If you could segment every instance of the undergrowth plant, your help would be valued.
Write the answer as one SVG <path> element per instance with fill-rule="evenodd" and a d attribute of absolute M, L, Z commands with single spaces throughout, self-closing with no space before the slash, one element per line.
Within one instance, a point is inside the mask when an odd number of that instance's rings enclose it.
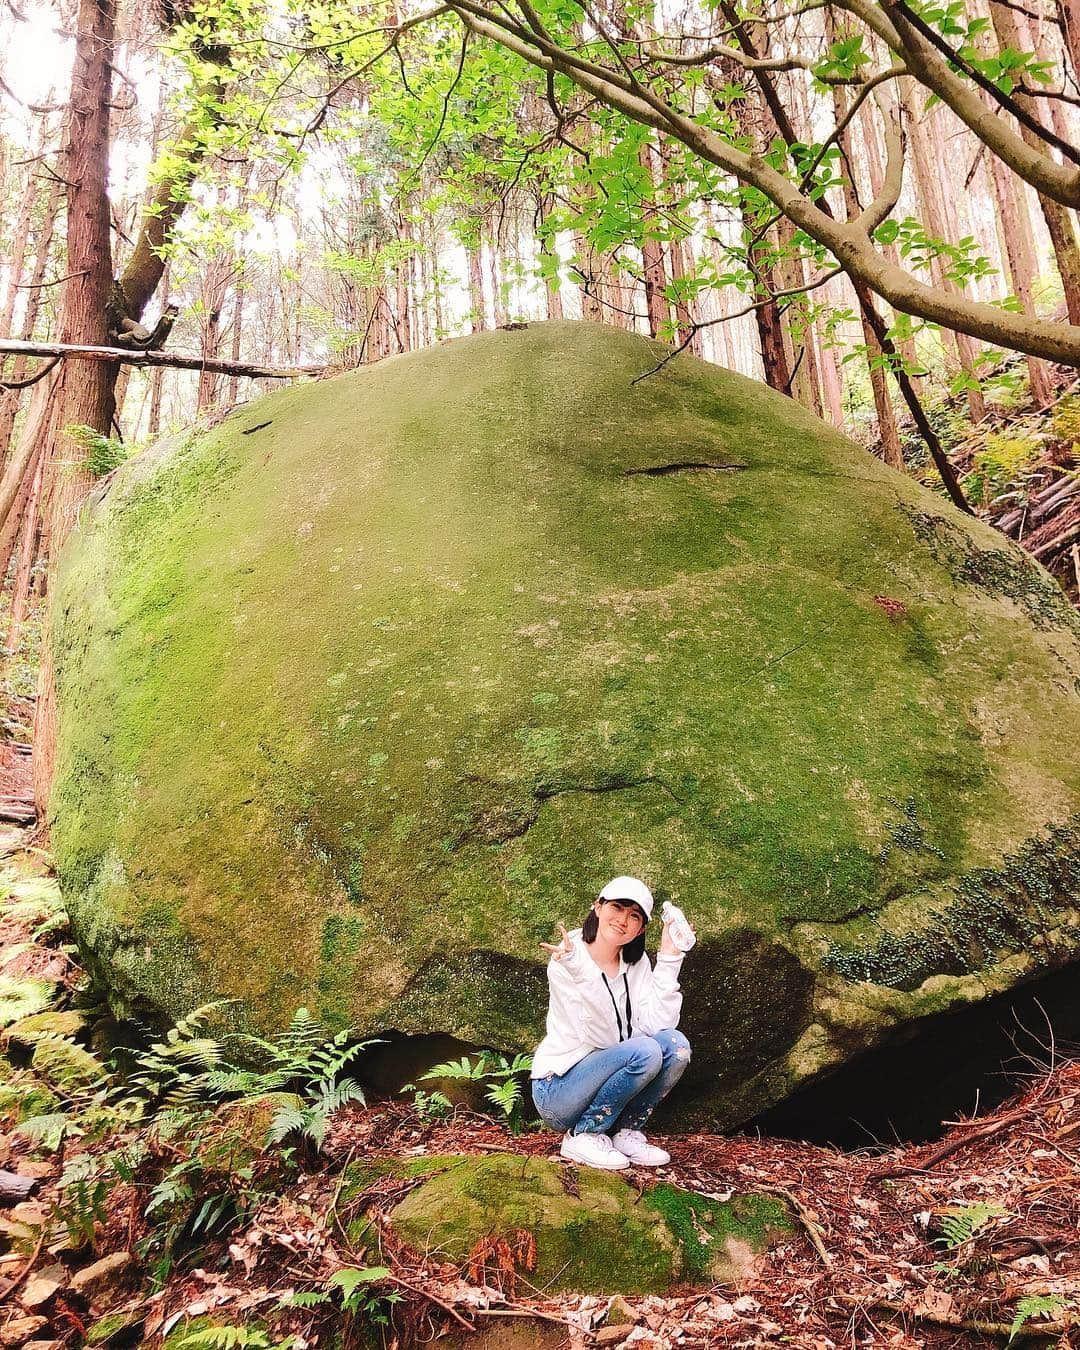
<path fill-rule="evenodd" d="M 183 1348 L 209 1347 L 213 1350 L 290 1350 L 296 1343 L 296 1336 L 289 1336 L 282 1340 L 271 1337 L 267 1332 L 259 1328 L 230 1325 L 221 1325 L 202 1328 L 187 1335 L 178 1343 Z"/>
<path fill-rule="evenodd" d="M 266 1197 L 255 1176 L 291 1163 L 294 1147 L 278 1148 L 290 1139 L 319 1152 L 334 1112 L 347 1103 L 365 1101 L 361 1086 L 346 1072 L 370 1042 L 353 1042 L 348 1031 L 329 1034 L 307 1009 L 299 1009 L 280 1038 L 212 1034 L 211 1027 L 226 1005 L 217 1001 L 192 1010 L 160 1037 L 149 1037 L 142 1047 L 118 1051 L 119 1063 L 106 1064 L 72 1036 L 44 1034 L 36 1042 L 32 1059 L 33 1082 L 46 1084 L 55 1108 L 24 1121 L 16 1129 L 40 1148 L 55 1152 L 72 1138 L 126 1135 L 129 1142 L 108 1152 L 81 1152 L 69 1161 L 60 1178 L 57 1213 L 75 1245 L 93 1245 L 98 1228 L 106 1222 L 116 1187 L 136 1185 L 147 1192 L 141 1208 L 152 1228 L 139 1247 L 156 1283 L 162 1283 L 179 1258 L 207 1238 L 224 1234 Z M 256 1106 L 264 1113 L 254 1119 L 262 1137 L 244 1140 L 236 1162 L 222 1141 L 231 1127 L 243 1136 L 244 1120 L 219 1117 L 220 1110 Z M 36 990 L 11 990 L 11 1012 L 40 1011 Z"/>
<path fill-rule="evenodd" d="M 494 1051 L 481 1050 L 474 1060 L 466 1056 L 434 1066 L 421 1076 L 421 1081 L 440 1080 L 462 1080 L 486 1084 L 485 1099 L 495 1106 L 513 1134 L 520 1134 L 524 1126 L 523 1111 L 523 1080 L 532 1068 L 532 1056 L 527 1054 L 516 1055 L 512 1060 Z"/>
<path fill-rule="evenodd" d="M 449 1117 L 453 1111 L 453 1104 L 445 1094 L 438 1090 L 430 1092 L 416 1087 L 414 1083 L 406 1083 L 401 1089 L 401 1094 L 412 1093 L 412 1105 L 423 1124 L 431 1124 Z"/>
<path fill-rule="evenodd" d="M 1052 1319 L 1066 1308 L 1067 1302 L 1061 1295 L 1034 1295 L 1024 1297 L 1018 1300 L 1014 1319 L 1010 1327 L 1007 1344 L 1011 1345 L 1027 1322 L 1036 1317 L 1044 1317 Z"/>
<path fill-rule="evenodd" d="M 971 1240 L 988 1225 L 991 1219 L 1003 1216 L 1008 1212 L 999 1206 L 978 1203 L 959 1208 L 941 1217 L 941 1235 L 938 1240 L 948 1251 L 955 1251 Z"/>

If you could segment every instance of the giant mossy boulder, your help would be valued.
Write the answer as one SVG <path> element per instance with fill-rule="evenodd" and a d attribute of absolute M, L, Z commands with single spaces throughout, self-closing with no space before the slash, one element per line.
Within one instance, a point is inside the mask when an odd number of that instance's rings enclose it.
<path fill-rule="evenodd" d="M 552 323 L 471 337 L 324 382 L 288 387 L 128 464 L 97 494 L 62 561 L 53 632 L 60 719 L 52 835 L 66 899 L 81 946 L 116 1004 L 172 1016 L 213 994 L 232 997 L 250 1024 L 280 1026 L 303 1004 L 334 1025 L 443 1034 L 507 1049 L 529 1047 L 541 1032 L 546 996 L 540 951 L 558 918 L 573 923 L 610 874 L 637 872 L 695 917 L 701 941 L 686 966 L 687 1026 L 697 1046 L 687 1093 L 722 1124 L 745 1118 L 815 1076 L 956 1003 L 980 1000 L 1080 956 L 1080 624 L 1053 580 L 1006 540 L 879 462 L 784 396 L 683 354 L 649 375 L 666 348 L 599 325 Z"/>
<path fill-rule="evenodd" d="M 451 1261 L 498 1280 L 500 1267 L 509 1264 L 532 1286 L 552 1291 L 637 1294 L 664 1293 L 681 1284 L 736 1283 L 752 1274 L 757 1256 L 791 1232 L 791 1221 L 785 1201 L 770 1194 L 744 1194 L 722 1201 L 661 1181 L 642 1189 L 619 1175 L 590 1168 L 572 1169 L 546 1159 L 495 1153 L 484 1157 L 453 1156 L 361 1163 L 348 1168 L 340 1197 L 345 1208 L 380 1174 L 423 1178 L 386 1216 L 395 1236 L 429 1257 Z M 349 1226 L 357 1242 L 377 1241 L 378 1229 L 354 1218 Z"/>

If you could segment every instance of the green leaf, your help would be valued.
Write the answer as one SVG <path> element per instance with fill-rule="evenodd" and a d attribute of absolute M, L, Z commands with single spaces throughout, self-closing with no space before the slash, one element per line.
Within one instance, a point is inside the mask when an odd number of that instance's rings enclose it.
<path fill-rule="evenodd" d="M 387 1267 L 375 1266 L 377 1267 L 344 1267 L 335 1272 L 328 1281 L 330 1285 L 341 1290 L 344 1299 L 348 1300 L 358 1287 L 383 1280 L 390 1276 L 391 1272 Z"/>

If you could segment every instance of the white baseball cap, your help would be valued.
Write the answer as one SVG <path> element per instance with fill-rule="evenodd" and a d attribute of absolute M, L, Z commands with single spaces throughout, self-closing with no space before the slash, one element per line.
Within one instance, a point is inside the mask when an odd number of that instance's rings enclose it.
<path fill-rule="evenodd" d="M 654 903 L 652 892 L 647 885 L 639 879 L 631 876 L 620 876 L 609 881 L 599 893 L 599 900 L 616 900 L 636 904 L 644 913 L 647 921 L 651 919 Z"/>

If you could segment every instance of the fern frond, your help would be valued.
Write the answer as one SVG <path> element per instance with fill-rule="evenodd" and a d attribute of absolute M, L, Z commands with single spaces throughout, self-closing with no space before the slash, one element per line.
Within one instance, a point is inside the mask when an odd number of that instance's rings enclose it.
<path fill-rule="evenodd" d="M 273 1117 L 267 1133 L 268 1140 L 272 1143 L 279 1143 L 290 1134 L 296 1131 L 304 1131 L 306 1123 L 306 1116 L 304 1112 L 295 1106 L 288 1105 L 280 1107 Z"/>
<path fill-rule="evenodd" d="M 23 1018 L 47 1010 L 52 1000 L 54 985 L 42 980 L 0 975 L 0 1028 L 6 1027 Z"/>
<path fill-rule="evenodd" d="M 67 1095 L 78 1095 L 102 1084 L 107 1079 L 107 1070 L 101 1060 L 70 1038 L 47 1033 L 37 1040 L 32 1059 L 33 1069 Z"/>
<path fill-rule="evenodd" d="M 32 1117 L 16 1126 L 13 1133 L 31 1141 L 37 1146 L 49 1152 L 56 1152 L 65 1136 L 74 1133 L 82 1133 L 68 1116 L 60 1112 Z"/>
<path fill-rule="evenodd" d="M 444 1078 L 449 1079 L 474 1079 L 483 1077 L 482 1060 L 478 1060 L 476 1065 L 465 1055 L 459 1061 L 450 1061 L 436 1065 L 420 1076 L 422 1081 Z"/>
<path fill-rule="evenodd" d="M 941 1240 L 948 1249 L 958 1248 L 973 1238 L 994 1218 L 1003 1216 L 1008 1212 L 998 1206 L 979 1203 L 958 1209 L 943 1216 L 941 1222 L 942 1235 Z"/>
<path fill-rule="evenodd" d="M 1052 1318 L 1066 1307 L 1066 1300 L 1058 1295 L 1035 1296 L 1022 1297 L 1016 1304 L 1016 1314 L 1011 1325 L 1007 1344 L 1011 1345 L 1026 1322 L 1035 1317 L 1043 1317 Z"/>

